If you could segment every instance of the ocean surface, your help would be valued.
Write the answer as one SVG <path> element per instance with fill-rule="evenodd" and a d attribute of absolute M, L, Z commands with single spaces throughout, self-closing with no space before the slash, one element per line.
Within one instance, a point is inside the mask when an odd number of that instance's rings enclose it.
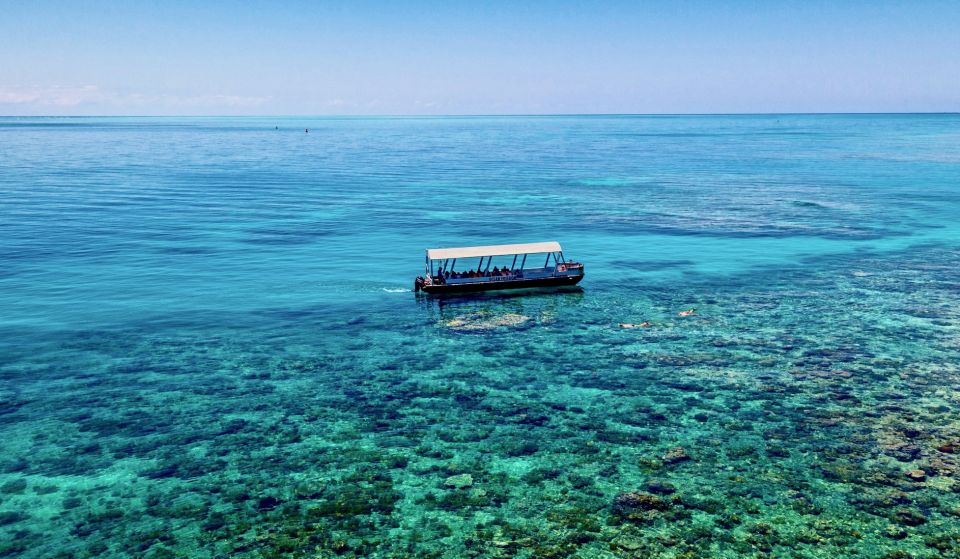
<path fill-rule="evenodd" d="M 0 557 L 46 558 L 103 557 L 729 558 L 960 558 L 960 114 L 376 118 L 0 118 Z M 558 240 L 587 270 L 580 290 L 435 299 L 411 292 L 428 247 Z"/>

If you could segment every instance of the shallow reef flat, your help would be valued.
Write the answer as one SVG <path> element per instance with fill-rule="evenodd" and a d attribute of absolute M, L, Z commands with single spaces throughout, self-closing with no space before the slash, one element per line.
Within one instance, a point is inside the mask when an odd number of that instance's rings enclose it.
<path fill-rule="evenodd" d="M 835 557 L 960 558 L 960 250 L 934 245 L 893 253 L 860 253 L 788 270 L 759 269 L 729 277 L 692 277 L 682 284 L 633 286 L 597 282 L 583 292 L 443 301 L 385 294 L 382 312 L 302 310 L 247 316 L 206 316 L 202 329 L 171 315 L 170 326 L 68 331 L 24 346 L 4 345 L 0 423 L 0 557 L 82 557 L 434 557 L 551 558 Z M 621 329 L 617 323 L 651 321 L 649 329 Z M 697 312 L 682 318 L 676 312 L 692 306 Z"/>

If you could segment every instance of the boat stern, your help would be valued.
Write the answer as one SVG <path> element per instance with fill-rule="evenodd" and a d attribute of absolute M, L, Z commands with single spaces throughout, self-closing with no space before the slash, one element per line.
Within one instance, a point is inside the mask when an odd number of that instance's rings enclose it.
<path fill-rule="evenodd" d="M 559 275 L 569 277 L 580 277 L 584 276 L 584 263 L 568 261 L 567 262 L 561 263 L 556 266 L 556 274 Z"/>

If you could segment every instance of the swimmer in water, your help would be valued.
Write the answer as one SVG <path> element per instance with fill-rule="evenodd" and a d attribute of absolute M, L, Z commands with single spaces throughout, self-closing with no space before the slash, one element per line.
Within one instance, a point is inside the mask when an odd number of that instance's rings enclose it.
<path fill-rule="evenodd" d="M 649 321 L 645 321 L 639 324 L 627 323 L 619 323 L 619 327 L 627 329 L 640 328 L 648 328 L 652 326 L 652 325 Z"/>
<path fill-rule="evenodd" d="M 691 315 L 695 313 L 696 309 L 697 308 L 689 308 L 691 309 L 684 310 L 679 312 L 678 315 L 682 317 L 690 316 Z"/>

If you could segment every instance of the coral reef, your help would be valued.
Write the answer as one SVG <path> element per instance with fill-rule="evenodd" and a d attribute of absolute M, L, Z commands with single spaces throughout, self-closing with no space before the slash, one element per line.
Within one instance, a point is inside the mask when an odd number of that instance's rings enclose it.
<path fill-rule="evenodd" d="M 283 557 L 506 557 L 897 556 L 923 558 L 956 556 L 960 534 L 960 425 L 954 385 L 960 380 L 956 339 L 960 317 L 955 301 L 960 255 L 927 250 L 889 260 L 864 255 L 851 264 L 870 275 L 841 274 L 831 269 L 792 272 L 758 290 L 739 283 L 691 285 L 685 294 L 650 289 L 643 295 L 669 317 L 676 301 L 702 297 L 696 317 L 641 332 L 642 340 L 616 326 L 617 307 L 599 295 L 561 294 L 410 308 L 366 323 L 364 330 L 339 333 L 316 318 L 318 335 L 292 329 L 282 347 L 228 329 L 206 338 L 139 332 L 78 332 L 49 343 L 49 351 L 89 363 L 84 376 L 52 367 L 38 351 L 3 368 L 3 380 L 18 387 L 0 420 L 7 445 L 0 464 L 0 529 L 4 556 Z M 514 328 L 526 316 L 551 316 L 520 330 Z M 923 264 L 933 259 L 944 264 L 934 272 Z"/>

